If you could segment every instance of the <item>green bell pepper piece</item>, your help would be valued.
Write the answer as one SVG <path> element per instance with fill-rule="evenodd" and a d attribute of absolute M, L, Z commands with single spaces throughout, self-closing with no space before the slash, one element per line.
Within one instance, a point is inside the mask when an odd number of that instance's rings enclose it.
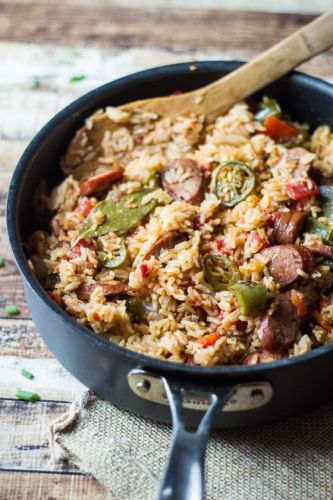
<path fill-rule="evenodd" d="M 332 243 L 333 233 L 332 229 L 326 224 L 323 223 L 312 217 L 308 217 L 305 226 L 305 232 L 307 232 L 312 234 L 316 234 L 322 237 L 323 241 L 326 243 Z"/>
<path fill-rule="evenodd" d="M 264 307 L 268 299 L 268 293 L 265 285 L 249 282 L 239 282 L 229 287 L 229 289 L 235 296 L 239 306 L 242 315 L 250 316 L 254 316 L 258 314 Z"/>

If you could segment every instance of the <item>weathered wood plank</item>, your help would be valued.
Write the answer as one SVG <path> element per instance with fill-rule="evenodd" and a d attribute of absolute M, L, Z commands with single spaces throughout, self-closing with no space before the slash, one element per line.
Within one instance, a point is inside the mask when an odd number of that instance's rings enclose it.
<path fill-rule="evenodd" d="M 22 283 L 21 278 L 13 262 L 7 260 L 5 268 L 0 269 L 0 316 L 4 317 L 4 310 L 6 305 L 14 305 L 18 308 L 20 312 L 19 317 L 30 317 L 30 313 L 27 305 L 25 299 L 23 287 Z"/>
<path fill-rule="evenodd" d="M 35 325 L 31 319 L 11 318 L 0 318 L 0 348 L 1 356 L 13 356 L 25 358 L 24 363 L 27 358 L 51 358 L 52 355 L 36 329 Z M 2 365 L 2 361 L 0 358 L 0 365 Z"/>
<path fill-rule="evenodd" d="M 0 453 L 0 469 L 14 470 L 50 472 L 58 471 L 77 472 L 77 469 L 73 465 L 58 463 L 60 464 L 51 463 L 48 439 L 48 431 L 50 424 L 64 413 L 68 408 L 70 404 L 49 402 L 28 403 L 21 401 L 12 401 L 0 400 L 0 416 L 1 420 L 0 433 L 1 444 Z"/>
<path fill-rule="evenodd" d="M 92 500 L 107 500 L 107 495 L 104 490 L 94 479 L 87 476 L 75 475 L 51 474 L 27 473 L 5 472 L 0 472 L 0 498 L 8 500 Z"/>
<path fill-rule="evenodd" d="M 39 393 L 42 400 L 65 401 L 71 401 L 76 398 L 79 394 L 85 390 L 85 386 L 78 381 L 64 369 L 56 359 L 19 357 L 15 356 L 1 356 L 0 363 L 1 373 L 6 374 L 0 378 L 0 397 L 5 398 L 15 398 L 15 394 L 18 389 L 27 390 Z M 21 368 L 26 369 L 34 374 L 34 379 L 30 380 L 21 375 Z"/>
<path fill-rule="evenodd" d="M 2 40 L 23 41 L 33 41 L 39 43 L 58 43 L 65 39 L 68 44 L 82 43 L 86 45 L 127 47 L 142 46 L 181 48 L 222 48 L 226 43 L 229 48 L 249 47 L 260 50 L 284 37 L 313 18 L 312 16 L 297 14 L 286 15 L 257 12 L 249 12 L 214 10 L 120 8 L 116 6 L 100 5 L 98 9 L 92 5 L 75 6 L 62 3 L 13 3 L 9 0 L 1 2 L 0 35 Z M 45 24 L 45 19 L 52 19 L 52 26 Z M 260 36 L 257 35 L 260 27 Z"/>
<path fill-rule="evenodd" d="M 274 12 L 299 12 L 303 13 L 308 12 L 318 13 L 329 9 L 331 5 L 330 0 L 317 0 L 315 4 L 310 0 L 272 0 L 268 3 L 267 0 L 252 0 L 249 4 L 248 0 L 223 0 L 223 9 L 237 9 Z M 144 4 L 146 9 L 148 7 L 159 8 L 177 8 L 202 9 L 202 2 L 198 0 L 145 0 Z M 142 0 L 98 0 L 98 5 L 110 5 L 122 7 L 142 7 Z M 221 0 L 205 0 L 204 9 L 219 9 L 221 6 Z M 62 3 L 77 5 L 87 5 L 91 4 L 91 0 L 62 0 Z M 25 3 L 29 4 L 32 0 L 10 0 L 14 3 Z M 35 3 L 51 3 L 53 0 L 34 0 Z"/>

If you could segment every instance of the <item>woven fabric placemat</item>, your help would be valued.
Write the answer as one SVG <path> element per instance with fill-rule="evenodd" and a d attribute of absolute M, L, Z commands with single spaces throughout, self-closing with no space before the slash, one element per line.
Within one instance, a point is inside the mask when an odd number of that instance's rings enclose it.
<path fill-rule="evenodd" d="M 276 424 L 248 428 L 213 432 L 208 444 L 205 464 L 206 500 L 257 500 L 261 499 L 288 500 L 328 500 L 333 498 L 333 402 L 300 418 L 296 418 Z M 51 425 L 50 432 L 52 456 L 54 460 L 70 460 L 84 472 L 91 474 L 105 487 L 111 500 L 153 500 L 157 492 L 159 480 L 166 462 L 170 444 L 171 426 L 154 422 L 124 411 L 94 396 L 91 392 L 87 392 L 71 406 L 68 412 Z"/>

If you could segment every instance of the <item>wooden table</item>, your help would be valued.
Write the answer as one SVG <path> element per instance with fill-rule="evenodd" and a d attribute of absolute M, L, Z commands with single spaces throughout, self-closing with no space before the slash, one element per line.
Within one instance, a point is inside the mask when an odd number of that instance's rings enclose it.
<path fill-rule="evenodd" d="M 121 8 L 109 6 L 107 0 L 96 1 L 97 8 L 85 0 L 54 2 L 19 0 L 0 0 L 0 230 L 1 237 L 0 258 L 5 258 L 5 266 L 0 272 L 0 499 L 101 499 L 107 497 L 95 480 L 81 473 L 72 464 L 58 465 L 51 463 L 47 436 L 49 423 L 65 411 L 75 396 L 83 390 L 83 386 L 64 370 L 51 354 L 39 336 L 32 321 L 25 301 L 21 280 L 11 256 L 5 233 L 5 197 L 11 174 L 20 155 L 36 131 L 58 110 L 78 96 L 95 87 L 125 74 L 152 66 L 196 59 L 247 59 L 309 21 L 311 16 L 299 14 L 241 12 L 206 10 Z M 333 81 L 333 51 L 313 59 L 302 67 L 304 71 Z M 43 398 L 35 404 L 15 400 L 16 388 L 38 391 Z M 10 318 L 5 316 L 4 307 L 12 303 L 19 308 L 21 314 Z M 27 380 L 19 374 L 23 367 L 36 374 L 34 381 Z M 72 75 L 83 75 L 84 79 L 75 83 L 68 83 Z"/>

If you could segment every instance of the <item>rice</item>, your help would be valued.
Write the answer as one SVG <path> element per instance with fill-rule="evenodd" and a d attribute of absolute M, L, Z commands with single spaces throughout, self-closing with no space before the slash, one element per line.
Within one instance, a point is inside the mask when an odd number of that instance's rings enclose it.
<path fill-rule="evenodd" d="M 243 363 L 248 355 L 250 364 L 276 359 L 276 352 L 265 354 L 260 333 L 264 314 L 274 314 L 274 300 L 281 292 L 281 288 L 269 271 L 269 261 L 263 250 L 272 245 L 273 231 L 272 217 L 295 209 L 296 204 L 290 197 L 288 189 L 303 180 L 308 190 L 314 183 L 305 173 L 295 176 L 298 165 L 314 165 L 325 177 L 333 176 L 333 135 L 327 126 L 318 127 L 309 139 L 300 136 L 293 142 L 277 143 L 267 134 L 262 123 L 255 120 L 247 103 L 239 103 L 212 124 L 206 124 L 203 116 L 160 117 L 155 113 L 128 113 L 110 106 L 93 114 L 75 135 L 61 163 L 65 178 L 49 195 L 47 204 L 52 216 L 49 232 L 35 231 L 30 240 L 30 265 L 51 296 L 82 325 L 125 348 L 164 360 L 208 366 Z M 265 285 L 269 299 L 264 310 L 254 314 L 243 314 L 235 294 L 227 288 L 216 289 L 207 277 L 204 259 L 209 254 L 235 264 L 240 282 Z M 324 308 L 318 300 L 315 306 L 323 319 L 319 323 L 312 318 L 305 332 L 300 328 L 292 342 L 278 351 L 278 356 L 294 356 L 308 352 L 315 347 L 333 341 L 333 306 L 330 302 L 329 287 L 319 289 L 326 300 Z M 232 167 L 226 184 L 218 196 L 215 186 L 218 181 L 218 166 L 227 161 L 246 163 L 256 177 L 256 188 L 234 206 L 226 207 L 219 198 L 229 192 L 230 183 L 235 181 L 235 189 L 242 190 L 242 176 L 235 180 Z M 81 194 L 81 181 L 110 172 L 115 166 L 124 168 L 122 178 L 110 183 L 106 189 L 85 196 Z M 195 175 L 178 161 L 179 157 L 190 159 L 200 169 L 202 180 L 199 202 L 186 199 L 188 187 L 195 181 Z M 320 283 L 332 272 L 318 263 L 310 274 L 298 268 L 300 286 L 304 288 L 310 283 Z M 138 210 L 147 210 L 137 223 L 125 230 L 113 229 L 121 217 L 117 211 L 119 202 L 128 217 L 136 216 Z M 330 221 L 323 216 L 321 207 L 312 195 L 300 206 L 319 221 L 330 226 Z M 310 247 L 324 244 L 321 235 L 304 232 L 295 242 Z M 105 199 L 110 204 L 113 216 L 109 219 L 99 202 Z M 287 155 L 295 146 L 303 148 L 300 158 L 296 160 Z M 130 299 L 140 309 L 140 313 L 131 311 Z M 88 233 L 81 235 L 82 226 L 89 222 Z M 223 266 L 214 270 L 216 276 L 223 276 Z M 140 200 L 135 197 L 143 189 L 147 190 Z M 112 293 L 111 286 L 122 291 Z"/>

